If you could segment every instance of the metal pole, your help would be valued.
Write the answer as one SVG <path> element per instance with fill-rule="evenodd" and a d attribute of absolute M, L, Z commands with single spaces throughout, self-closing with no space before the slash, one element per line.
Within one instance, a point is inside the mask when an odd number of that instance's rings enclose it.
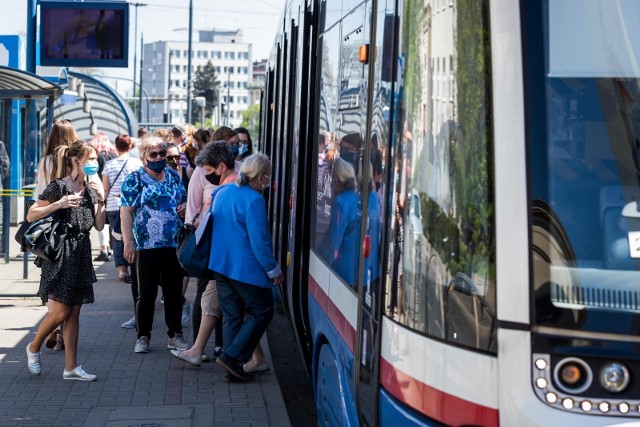
<path fill-rule="evenodd" d="M 229 126 L 229 120 L 230 100 L 230 71 L 231 67 L 227 67 L 228 76 L 227 87 L 227 104 L 226 121 L 226 125 Z"/>
<path fill-rule="evenodd" d="M 137 78 L 137 44 L 138 22 L 138 7 L 143 6 L 148 6 L 144 3 L 134 2 L 136 3 L 130 3 L 130 5 L 135 7 L 135 11 L 134 34 L 134 45 L 133 68 L 133 81 L 135 82 Z M 141 103 L 140 106 L 141 109 Z M 135 91 L 135 86 L 134 89 Z"/>
<path fill-rule="evenodd" d="M 35 74 L 36 68 L 36 40 L 37 20 L 36 18 L 37 0 L 28 0 L 27 7 L 27 29 L 26 52 L 26 70 Z"/>
<path fill-rule="evenodd" d="M 171 52 L 171 48 L 169 45 L 168 62 L 167 85 L 167 104 L 166 123 L 170 123 L 171 121 L 171 102 L 170 104 L 171 98 L 170 90 L 171 88 L 171 62 L 172 56 Z"/>
<path fill-rule="evenodd" d="M 140 82 L 139 101 L 138 120 L 139 124 L 142 120 L 142 99 L 143 77 L 143 60 L 144 56 L 143 47 L 143 34 L 141 34 L 141 49 L 140 70 Z"/>
<path fill-rule="evenodd" d="M 193 27 L 192 29 L 193 21 L 193 0 L 190 0 L 189 5 L 189 21 L 188 32 L 189 30 L 188 39 L 188 59 L 187 82 L 187 116 L 186 123 L 191 123 L 192 105 L 191 83 L 192 61 L 192 39 Z"/>

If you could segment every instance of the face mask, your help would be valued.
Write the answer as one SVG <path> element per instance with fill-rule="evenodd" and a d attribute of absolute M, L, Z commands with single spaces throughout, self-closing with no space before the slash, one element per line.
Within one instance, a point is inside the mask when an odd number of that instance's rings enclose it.
<path fill-rule="evenodd" d="M 177 171 L 178 167 L 178 162 L 174 160 L 170 160 L 172 161 L 167 161 L 167 165 L 171 167 L 173 169 Z"/>
<path fill-rule="evenodd" d="M 237 146 L 230 146 L 230 150 L 234 158 L 238 156 L 240 152 L 240 150 L 239 146 L 235 145 Z"/>
<path fill-rule="evenodd" d="M 85 175 L 93 175 L 97 173 L 99 168 L 99 164 L 98 164 L 97 160 L 91 160 L 89 161 L 88 161 L 82 165 L 82 169 Z"/>
<path fill-rule="evenodd" d="M 205 175 L 206 180 L 210 183 L 214 185 L 219 185 L 221 180 L 221 175 L 218 175 L 214 172 Z"/>
<path fill-rule="evenodd" d="M 340 157 L 344 160 L 352 164 L 353 165 L 355 165 L 356 161 L 356 153 L 354 152 L 348 152 L 344 151 L 340 153 Z"/>
<path fill-rule="evenodd" d="M 266 184 L 262 184 L 262 189 L 263 191 L 267 189 L 270 185 L 271 180 L 270 177 L 264 176 L 263 182 L 265 179 L 267 182 Z"/>
<path fill-rule="evenodd" d="M 147 160 L 147 167 L 156 173 L 159 173 L 163 171 L 167 161 L 166 159 L 160 159 L 162 160 L 152 161 Z"/>
<path fill-rule="evenodd" d="M 242 144 L 239 148 L 239 155 L 242 155 L 248 152 L 248 145 L 246 145 Z"/>

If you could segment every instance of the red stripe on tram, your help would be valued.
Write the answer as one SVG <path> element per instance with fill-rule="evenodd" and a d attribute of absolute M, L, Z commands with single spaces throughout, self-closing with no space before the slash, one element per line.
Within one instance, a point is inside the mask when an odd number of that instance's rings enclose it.
<path fill-rule="evenodd" d="M 313 277 L 314 276 L 309 275 L 309 289 L 323 311 L 327 316 L 349 348 L 353 353 L 355 350 L 355 330 L 337 306 L 333 302 Z"/>
<path fill-rule="evenodd" d="M 453 426 L 474 425 L 480 426 L 495 427 L 499 426 L 499 414 L 498 410 L 470 402 L 432 387 L 410 376 L 396 368 L 383 358 L 380 360 L 380 384 L 395 397 L 407 405 L 427 416 L 445 424 Z"/>

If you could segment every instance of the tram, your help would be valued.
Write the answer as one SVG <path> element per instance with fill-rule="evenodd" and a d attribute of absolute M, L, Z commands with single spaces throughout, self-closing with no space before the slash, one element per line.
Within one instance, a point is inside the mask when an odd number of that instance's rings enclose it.
<path fill-rule="evenodd" d="M 272 187 L 267 197 L 275 251 L 287 275 L 281 289 L 283 302 L 314 385 L 319 425 L 589 426 L 640 423 L 640 51 L 639 2 L 625 0 L 287 0 L 268 65 L 262 103 L 261 149 L 273 160 Z"/>

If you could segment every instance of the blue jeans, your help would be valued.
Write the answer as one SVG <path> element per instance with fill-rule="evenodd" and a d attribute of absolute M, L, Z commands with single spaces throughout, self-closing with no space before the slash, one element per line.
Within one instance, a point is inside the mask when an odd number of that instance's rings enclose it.
<path fill-rule="evenodd" d="M 214 273 L 214 279 L 216 280 L 220 307 L 223 314 L 223 330 L 224 354 L 240 362 L 245 363 L 250 360 L 252 354 L 259 342 L 261 337 L 266 330 L 274 314 L 274 303 L 272 289 L 259 287 L 234 280 L 218 273 Z"/>
<path fill-rule="evenodd" d="M 124 258 L 123 252 L 124 250 L 124 244 L 122 240 L 118 240 L 114 238 L 113 241 L 113 245 L 114 259 L 116 267 L 124 266 L 129 265 Z M 118 209 L 118 211 L 107 211 L 106 213 L 108 220 L 110 224 L 114 224 L 116 221 L 120 213 Z"/>

